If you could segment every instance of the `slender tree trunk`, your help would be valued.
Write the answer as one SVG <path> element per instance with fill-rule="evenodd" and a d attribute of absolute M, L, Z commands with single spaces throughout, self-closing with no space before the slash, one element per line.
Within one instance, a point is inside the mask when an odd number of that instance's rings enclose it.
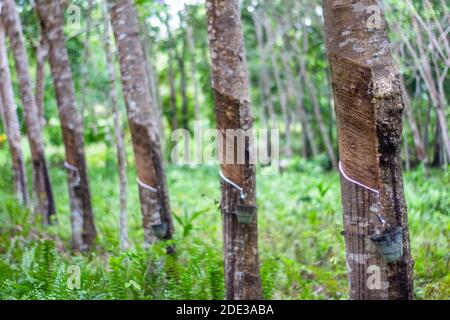
<path fill-rule="evenodd" d="M 413 58 L 420 74 L 429 92 L 429 95 L 436 109 L 436 113 L 439 125 L 441 129 L 444 150 L 450 158 L 450 138 L 448 132 L 448 126 L 446 120 L 443 102 L 444 99 L 440 95 L 438 86 L 434 80 L 431 68 L 431 65 L 426 52 L 424 50 L 424 46 L 416 20 L 412 17 L 412 25 L 416 31 L 418 45 L 417 45 L 419 53 L 414 48 L 409 40 L 400 30 L 399 26 L 397 24 L 393 24 L 394 30 L 398 32 L 401 35 L 406 47 Z"/>
<path fill-rule="evenodd" d="M 4 0 L 3 22 L 10 40 L 11 47 L 14 54 L 15 65 L 19 83 L 20 94 L 23 106 L 28 138 L 30 145 L 33 168 L 33 195 L 34 209 L 35 213 L 40 213 L 44 224 L 50 224 L 52 216 L 55 215 L 55 206 L 49 174 L 45 157 L 44 146 L 41 129 L 41 125 L 29 71 L 28 61 L 20 19 L 15 5 L 14 0 Z"/>
<path fill-rule="evenodd" d="M 442 141 L 441 128 L 438 123 L 436 123 L 435 136 L 434 148 L 433 159 L 432 165 L 435 167 L 440 167 L 444 164 L 442 152 L 443 148 L 442 145 Z"/>
<path fill-rule="evenodd" d="M 266 49 L 264 43 L 263 29 L 261 23 L 258 22 L 256 11 L 253 11 L 252 16 L 254 24 L 258 49 L 260 57 L 260 72 L 259 77 L 260 89 L 261 103 L 263 106 L 263 112 L 262 112 L 267 129 L 277 128 L 278 125 L 272 99 L 271 91 L 270 86 L 269 74 L 267 68 L 267 58 Z M 271 144 L 267 142 L 266 150 L 266 154 L 271 157 Z M 267 139 L 270 141 L 271 137 L 270 131 L 269 130 Z"/>
<path fill-rule="evenodd" d="M 403 140 L 402 138 L 403 146 L 403 150 L 405 162 L 405 169 L 406 171 L 410 171 L 411 167 L 411 165 L 409 153 L 408 137 L 406 127 L 403 131 Z"/>
<path fill-rule="evenodd" d="M 0 106 L 5 130 L 7 137 L 12 160 L 12 169 L 13 185 L 15 193 L 20 204 L 27 205 L 29 204 L 27 185 L 27 179 L 21 143 L 21 139 L 20 126 L 17 114 L 17 107 L 15 102 L 7 56 L 6 47 L 5 32 L 2 23 L 0 19 L 0 99 L 1 97 Z"/>
<path fill-rule="evenodd" d="M 75 251 L 90 249 L 94 244 L 96 233 L 92 210 L 85 155 L 82 119 L 76 104 L 74 86 L 65 41 L 63 28 L 64 22 L 64 10 L 58 1 L 44 0 L 35 0 L 37 11 L 43 26 L 46 37 L 49 43 L 49 61 L 55 90 L 65 149 L 66 162 L 65 166 L 67 170 L 69 191 L 71 206 L 72 236 L 72 244 Z"/>
<path fill-rule="evenodd" d="M 272 50 L 270 57 L 273 71 L 277 88 L 279 93 L 280 103 L 282 113 L 284 121 L 285 131 L 286 144 L 285 149 L 285 156 L 289 158 L 293 155 L 292 149 L 291 134 L 290 127 L 291 123 L 286 94 L 281 78 L 281 76 L 275 52 Z M 270 22 L 264 14 L 263 19 L 263 24 L 265 27 L 269 42 L 274 43 L 274 37 L 270 23 Z"/>
<path fill-rule="evenodd" d="M 48 44 L 43 33 L 41 32 L 39 43 L 36 50 L 36 71 L 35 98 L 41 125 L 42 129 L 44 127 L 46 122 L 45 117 L 44 97 L 45 91 L 45 62 L 48 57 Z"/>
<path fill-rule="evenodd" d="M 329 159 L 334 169 L 337 169 L 338 166 L 336 157 L 333 146 L 327 131 L 318 99 L 317 92 L 313 83 L 309 76 L 305 60 L 305 62 L 300 64 L 301 70 L 302 75 L 303 73 L 303 78 L 306 88 L 309 93 L 313 108 L 316 120 L 318 124 L 320 133 L 321 133 Z M 305 56 L 307 56 L 309 47 L 308 37 L 306 28 L 303 33 L 303 52 Z"/>
<path fill-rule="evenodd" d="M 313 106 L 314 113 L 317 121 L 322 138 L 324 142 L 329 159 L 333 168 L 337 169 L 337 161 L 334 149 L 326 128 L 319 102 L 317 97 L 317 93 L 315 89 L 314 85 L 311 81 L 306 71 L 304 74 L 304 79 L 307 89 L 310 94 L 311 101 Z"/>
<path fill-rule="evenodd" d="M 175 74 L 173 66 L 175 58 L 174 57 L 174 51 L 176 50 L 175 45 L 168 20 L 167 16 L 164 21 L 168 35 L 168 77 L 170 92 L 170 96 L 169 100 L 170 102 L 171 118 L 171 122 L 172 130 L 178 129 L 177 101 L 176 93 L 175 78 Z"/>
<path fill-rule="evenodd" d="M 248 140 L 245 144 L 245 150 L 239 150 L 235 140 L 228 143 L 233 146 L 226 150 L 245 151 L 246 159 L 245 164 L 226 164 L 223 160 L 221 166 L 222 174 L 227 180 L 223 179 L 221 184 L 222 194 L 221 207 L 223 222 L 226 299 L 262 299 L 257 240 L 256 180 L 255 173 L 255 166 L 248 161 L 255 151 Z M 223 136 L 224 145 L 228 144 L 224 130 L 237 129 L 247 130 L 252 129 L 252 116 L 250 104 L 248 74 L 241 23 L 239 0 L 206 0 L 209 42 L 212 62 L 212 84 L 215 97 L 217 125 Z M 247 225 L 238 220 L 238 215 L 242 215 L 245 211 L 251 214 L 251 220 Z M 229 182 L 241 187 L 240 191 Z"/>
<path fill-rule="evenodd" d="M 327 51 L 331 67 L 332 81 L 336 109 L 340 156 L 342 168 L 341 183 L 344 218 L 344 230 L 351 299 L 413 299 L 412 264 L 410 252 L 406 205 L 404 197 L 400 155 L 401 143 L 403 99 L 398 76 L 390 52 L 383 9 L 379 0 L 361 0 L 357 5 L 351 0 L 336 1 L 324 0 L 323 4 L 327 41 Z M 403 254 L 398 262 L 385 262 L 377 251 L 374 244 L 367 236 L 385 232 L 385 228 L 401 227 Z M 385 225 L 380 222 L 385 219 Z"/>
<path fill-rule="evenodd" d="M 415 117 L 414 116 L 412 108 L 411 99 L 410 99 L 404 83 L 403 77 L 400 74 L 400 82 L 403 94 L 404 100 L 404 105 L 407 118 L 411 131 L 413 138 L 417 158 L 421 163 L 426 162 L 426 157 L 425 150 L 420 134 Z M 405 138 L 406 140 L 406 135 Z"/>
<path fill-rule="evenodd" d="M 93 0 L 87 0 L 86 28 L 84 43 L 83 60 L 80 70 L 80 76 L 81 80 L 80 85 L 81 109 L 82 120 L 84 120 L 84 115 L 87 108 L 89 116 L 89 124 L 94 133 L 98 132 L 97 131 L 97 122 L 95 119 L 95 108 L 91 105 L 88 106 L 89 102 L 88 103 L 89 89 L 88 91 L 90 80 L 89 82 L 88 71 L 90 63 L 90 39 L 92 24 L 92 16 Z"/>
<path fill-rule="evenodd" d="M 423 131 L 423 138 L 425 154 L 427 155 L 427 152 L 429 144 L 429 135 L 430 125 L 431 115 L 432 105 L 431 100 L 428 92 L 427 107 L 425 118 L 425 121 Z"/>
<path fill-rule="evenodd" d="M 187 29 L 187 42 L 189 53 L 191 57 L 191 79 L 193 84 L 194 94 L 194 114 L 195 120 L 199 120 L 200 118 L 200 112 L 199 91 L 197 77 L 197 62 L 195 48 L 195 43 L 193 38 L 192 29 L 188 24 Z"/>
<path fill-rule="evenodd" d="M 310 125 L 306 109 L 304 103 L 304 74 L 306 71 L 306 53 L 301 50 L 297 44 L 292 44 L 296 52 L 298 63 L 300 67 L 298 76 L 298 86 L 296 91 L 296 95 L 297 113 L 299 118 L 302 125 L 302 132 L 305 141 L 307 141 L 310 147 L 312 156 L 315 157 L 318 153 L 318 146 L 317 146 L 313 129 Z M 288 78 L 294 79 L 289 69 Z"/>
<path fill-rule="evenodd" d="M 106 55 L 106 60 L 109 83 L 109 96 L 114 125 L 119 173 L 120 214 L 119 222 L 120 242 L 120 246 L 121 250 L 126 250 L 129 248 L 128 225 L 127 196 L 126 153 L 123 138 L 123 133 L 121 128 L 120 113 L 118 109 L 118 101 L 116 91 L 116 78 L 114 64 L 114 56 L 109 14 L 107 10 L 107 5 L 106 0 L 103 0 L 102 4 L 104 33 L 103 36 L 103 43 Z"/>
<path fill-rule="evenodd" d="M 183 46 L 182 53 L 180 54 L 177 53 L 176 58 L 178 64 L 180 75 L 180 88 L 182 101 L 182 105 L 181 109 L 182 113 L 182 126 L 185 130 L 189 128 L 188 124 L 189 120 L 188 107 L 187 86 L 186 77 L 186 71 L 184 58 L 185 56 L 184 51 L 185 53 L 185 47 L 186 43 L 184 43 Z"/>
<path fill-rule="evenodd" d="M 264 41 L 263 29 L 262 24 L 257 20 L 259 19 L 256 11 L 252 12 L 252 16 L 255 28 L 256 37 L 260 59 L 260 80 L 262 89 L 261 92 L 262 102 L 264 105 L 268 126 L 268 128 L 278 128 L 277 119 L 273 104 L 271 90 L 268 68 L 267 67 L 267 49 L 265 48 Z M 270 151 L 270 144 L 267 145 L 268 151 Z M 270 155 L 270 152 L 266 153 Z"/>
<path fill-rule="evenodd" d="M 151 226 L 164 225 L 167 229 L 164 235 L 159 236 L 164 239 L 169 239 L 173 237 L 174 228 L 169 203 L 168 193 L 163 164 L 157 120 L 157 112 L 149 91 L 148 80 L 145 69 L 141 67 L 146 63 L 139 37 L 139 27 L 137 15 L 133 0 L 108 0 L 114 34 L 118 48 L 122 83 L 135 156 L 140 192 L 141 209 L 143 217 L 145 240 L 146 244 L 152 244 L 157 238 Z"/>

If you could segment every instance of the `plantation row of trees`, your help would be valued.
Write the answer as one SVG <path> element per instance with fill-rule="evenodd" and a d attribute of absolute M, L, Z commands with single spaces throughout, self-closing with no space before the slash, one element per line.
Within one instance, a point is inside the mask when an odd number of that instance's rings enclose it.
<path fill-rule="evenodd" d="M 13 168 L 13 184 L 19 203 L 33 207 L 32 224 L 39 215 L 44 225 L 57 223 L 56 209 L 45 152 L 45 130 L 61 127 L 70 203 L 73 250 L 78 253 L 95 249 L 96 230 L 87 170 L 85 144 L 107 139 L 108 128 L 112 127 L 119 171 L 120 246 L 123 251 L 129 248 L 127 213 L 126 141 L 131 138 L 137 177 L 145 243 L 148 247 L 158 240 L 171 240 L 175 233 L 163 160 L 170 146 L 168 133 L 178 128 L 193 129 L 193 120 L 210 119 L 224 135 L 226 129 L 250 129 L 256 126 L 280 129 L 283 135 L 283 157 L 290 159 L 295 153 L 307 158 L 324 157 L 329 167 L 340 170 L 350 297 L 356 299 L 413 299 L 412 272 L 406 205 L 403 192 L 401 152 L 407 167 L 418 164 L 446 165 L 450 158 L 450 143 L 446 118 L 449 57 L 448 30 L 448 7 L 442 2 L 395 1 L 387 8 L 380 7 L 379 1 L 365 0 L 356 5 L 351 1 L 252 1 L 241 6 L 240 1 L 207 0 L 205 5 L 187 5 L 175 16 L 164 2 L 121 0 L 68 2 L 44 0 L 16 4 L 14 0 L 3 0 L 1 7 L 0 40 L 0 104 L 4 130 L 8 138 Z M 262 292 L 259 268 L 255 165 L 249 163 L 250 143 L 246 140 L 245 151 L 247 162 L 243 164 L 221 164 L 221 209 L 223 225 L 226 298 L 231 299 L 261 299 Z M 369 235 L 381 236 L 401 229 L 401 256 L 395 261 L 386 260 L 368 240 Z M 21 114 L 32 157 L 32 192 L 30 198 L 21 142 Z M 388 284 L 373 290 L 368 284 L 368 267 L 378 266 L 381 281 Z M 47 61 L 57 102 L 53 105 L 45 95 Z M 393 20 L 391 29 L 396 31 L 392 52 L 388 39 L 388 18 Z M 108 110 L 103 114 L 95 107 L 101 99 L 107 99 Z M 15 90 L 19 92 L 23 114 L 17 113 Z M 407 21 L 395 20 L 397 11 L 406 12 Z M 91 89 L 98 79 L 103 85 L 99 93 Z M 129 127 L 123 127 L 122 99 Z M 31 51 L 35 75 L 33 83 L 29 59 Z M 82 22 L 68 24 L 67 20 L 83 16 Z M 408 129 L 402 134 L 403 109 Z M 215 110 L 204 110 L 209 101 L 214 101 Z M 169 245 L 166 253 L 176 255 L 176 247 Z M 74 63 L 80 63 L 79 74 L 71 70 Z M 410 23 L 416 33 L 403 32 Z M 51 122 L 56 113 L 59 118 L 56 125 Z M 399 75 L 395 60 L 402 66 Z M 246 32 L 250 25 L 255 34 Z M 72 28 L 83 27 L 74 34 Z M 11 74 L 12 62 L 16 72 Z"/>

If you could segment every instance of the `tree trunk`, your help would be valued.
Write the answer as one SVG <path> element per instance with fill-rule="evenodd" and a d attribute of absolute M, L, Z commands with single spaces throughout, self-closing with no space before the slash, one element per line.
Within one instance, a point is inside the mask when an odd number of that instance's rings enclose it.
<path fill-rule="evenodd" d="M 172 130 L 178 129 L 177 101 L 176 93 L 175 78 L 175 74 L 173 66 L 174 60 L 174 51 L 176 50 L 169 24 L 167 16 L 164 20 L 164 24 L 165 24 L 168 36 L 168 77 L 170 92 L 170 96 L 169 100 L 170 104 L 171 122 Z"/>
<path fill-rule="evenodd" d="M 347 0 L 338 1 L 324 0 L 323 4 L 327 41 L 327 50 L 330 63 L 337 121 L 341 167 L 342 202 L 344 211 L 344 230 L 351 299 L 413 299 L 412 264 L 410 252 L 406 205 L 404 197 L 400 155 L 401 144 L 403 99 L 398 76 L 390 52 L 383 9 L 380 2 L 376 0 L 362 0 L 356 5 L 353 1 Z M 398 262 L 384 262 L 368 235 L 387 232 L 385 228 L 401 227 L 403 254 Z"/>
<path fill-rule="evenodd" d="M 277 119 L 273 104 L 271 90 L 269 75 L 267 65 L 267 49 L 264 43 L 263 26 L 258 20 L 258 16 L 256 11 L 253 11 L 252 16 L 254 24 L 257 43 L 259 53 L 260 57 L 260 75 L 259 80 L 261 88 L 261 101 L 264 107 L 263 113 L 266 121 L 266 125 L 268 129 L 278 128 Z M 267 142 L 267 147 L 266 154 L 271 156 L 271 144 Z M 269 135 L 268 139 L 270 139 L 270 131 Z"/>
<path fill-rule="evenodd" d="M 271 50 L 270 56 L 272 67 L 274 74 L 276 85 L 279 94 L 280 102 L 281 109 L 284 121 L 285 131 L 286 144 L 284 153 L 287 158 L 289 158 L 293 155 L 292 148 L 291 135 L 290 128 L 291 122 L 288 103 L 286 95 L 285 89 L 282 82 L 275 51 Z M 262 22 L 265 27 L 269 42 L 274 44 L 275 40 L 274 35 L 269 20 L 264 13 L 262 20 Z"/>
<path fill-rule="evenodd" d="M 416 120 L 413 113 L 411 101 L 404 83 L 403 77 L 400 74 L 400 84 L 402 89 L 404 100 L 404 106 L 408 121 L 413 137 L 414 144 L 418 161 L 422 163 L 426 162 L 426 157 L 425 150 L 420 134 L 417 124 Z M 406 140 L 406 135 L 405 138 Z"/>
<path fill-rule="evenodd" d="M 36 103 L 38 110 L 38 114 L 42 128 L 44 127 L 46 122 L 45 117 L 44 97 L 45 93 L 45 62 L 48 57 L 48 43 L 42 31 L 41 33 L 38 46 L 36 50 L 36 72 L 35 97 Z"/>
<path fill-rule="evenodd" d="M 414 49 L 410 42 L 402 33 L 397 23 L 393 25 L 395 31 L 396 31 L 401 35 L 406 47 L 410 53 L 427 88 L 432 102 L 436 109 L 436 113 L 442 136 L 442 142 L 444 150 L 449 158 L 450 156 L 450 138 L 448 132 L 448 126 L 446 120 L 443 102 L 444 98 L 442 98 L 440 92 L 437 81 L 434 80 L 430 62 L 424 48 L 423 42 L 416 21 L 413 16 L 412 21 L 412 25 L 416 31 L 416 37 L 418 44 L 418 52 Z"/>
<path fill-rule="evenodd" d="M 403 140 L 402 138 L 403 146 L 404 159 L 405 165 L 405 169 L 406 171 L 410 171 L 411 167 L 411 165 L 409 153 L 408 137 L 406 127 L 403 131 Z"/>
<path fill-rule="evenodd" d="M 199 91 L 197 79 L 197 62 L 195 48 L 195 43 L 193 38 L 192 29 L 188 24 L 186 31 L 187 33 L 187 42 L 189 53 L 191 57 L 191 79 L 193 84 L 194 92 L 194 117 L 197 122 L 200 118 L 200 112 Z"/>
<path fill-rule="evenodd" d="M 309 78 L 306 70 L 304 74 L 304 79 L 306 86 L 306 88 L 310 94 L 311 101 L 313 106 L 314 113 L 319 127 L 320 132 L 326 148 L 327 153 L 333 168 L 337 169 L 337 161 L 334 149 L 326 128 L 322 113 L 318 99 L 317 93 L 315 89 L 314 85 Z"/>
<path fill-rule="evenodd" d="M 15 103 L 7 54 L 6 49 L 5 30 L 4 32 L 3 24 L 0 19 L 0 96 L 1 100 L 0 104 L 3 123 L 7 137 L 12 160 L 12 173 L 14 190 L 20 204 L 27 205 L 29 204 L 27 185 L 27 179 L 23 155 L 21 143 L 21 139 L 20 126 L 17 113 L 17 107 Z"/>
<path fill-rule="evenodd" d="M 430 149 L 428 148 L 429 144 L 429 135 L 431 115 L 431 111 L 433 108 L 431 100 L 429 96 L 429 93 L 427 93 L 428 98 L 427 101 L 427 107 L 426 111 L 424 124 L 423 129 L 423 139 L 425 154 L 427 158 L 428 153 L 426 152 Z"/>
<path fill-rule="evenodd" d="M 316 120 L 318 124 L 320 133 L 321 133 L 330 161 L 334 169 L 337 169 L 338 166 L 336 157 L 332 143 L 327 131 L 318 99 L 317 92 L 314 85 L 312 81 L 309 77 L 308 72 L 306 65 L 306 61 L 300 64 L 301 71 L 306 88 L 309 93 L 313 108 Z M 303 54 L 307 57 L 309 48 L 308 35 L 306 28 L 305 27 L 303 34 Z"/>
<path fill-rule="evenodd" d="M 168 193 L 162 158 L 160 140 L 157 121 L 157 112 L 150 95 L 147 74 L 143 67 L 145 60 L 139 37 L 139 27 L 137 15 L 133 0 L 108 0 L 114 33 L 118 49 L 124 98 L 126 104 L 136 163 L 140 193 L 140 198 L 146 244 L 152 244 L 157 238 L 151 226 L 164 225 L 167 229 L 164 235 L 159 236 L 164 239 L 169 239 L 173 237 L 174 228 L 169 203 Z"/>
<path fill-rule="evenodd" d="M 265 47 L 264 42 L 263 29 L 261 24 L 258 20 L 258 17 L 255 10 L 252 15 L 254 23 L 260 59 L 261 60 L 260 73 L 263 89 L 263 100 L 265 104 L 271 119 L 272 127 L 276 128 L 277 126 L 276 114 L 273 106 L 269 75 L 267 64 L 267 50 Z"/>
<path fill-rule="evenodd" d="M 41 129 L 41 125 L 35 98 L 31 79 L 29 73 L 29 68 L 22 27 L 15 4 L 13 0 L 4 0 L 3 22 L 10 40 L 11 47 L 14 54 L 15 65 L 18 78 L 21 100 L 23 106 L 28 138 L 30 145 L 33 168 L 33 192 L 34 212 L 42 215 L 42 222 L 47 225 L 51 223 L 52 216 L 55 216 L 55 206 L 49 174 L 45 157 L 44 146 Z"/>
<path fill-rule="evenodd" d="M 72 236 L 72 244 L 75 251 L 90 249 L 94 244 L 96 233 L 92 210 L 85 155 L 83 129 L 81 116 L 77 108 L 73 80 L 66 47 L 63 28 L 64 22 L 64 14 L 63 9 L 58 1 L 44 0 L 35 0 L 37 11 L 43 26 L 46 37 L 49 43 L 49 61 L 55 90 L 65 149 L 66 162 L 65 166 L 67 170 L 69 191 L 71 206 Z"/>
<path fill-rule="evenodd" d="M 294 43 L 292 46 L 296 52 L 298 63 L 300 67 L 298 77 L 298 86 L 296 92 L 296 97 L 297 113 L 300 121 L 302 125 L 302 133 L 305 141 L 309 143 L 311 153 L 314 158 L 318 153 L 318 147 L 315 140 L 315 136 L 313 130 L 310 125 L 306 109 L 304 103 L 304 74 L 306 71 L 306 54 L 300 49 L 298 45 Z M 293 79 L 293 77 L 290 70 L 287 73 L 287 77 Z"/>
<path fill-rule="evenodd" d="M 186 71 L 184 58 L 185 56 L 185 49 L 186 43 L 184 42 L 183 46 L 182 53 L 177 53 L 176 56 L 176 61 L 177 59 L 180 75 L 180 87 L 182 102 L 182 109 L 181 107 L 182 115 L 182 128 L 189 130 L 189 125 L 188 102 L 187 92 Z"/>
<path fill-rule="evenodd" d="M 108 14 L 106 0 L 103 0 L 102 4 L 103 14 L 103 24 L 104 28 L 103 41 L 104 48 L 106 55 L 106 62 L 109 81 L 109 96 L 114 125 L 119 173 L 120 214 L 119 219 L 120 246 L 121 250 L 126 250 L 129 248 L 128 225 L 127 196 L 126 153 L 123 138 L 123 133 L 121 128 L 120 113 L 118 109 L 118 101 L 116 91 L 116 78 L 114 64 L 114 55 L 109 13 Z"/>
<path fill-rule="evenodd" d="M 250 142 L 246 141 L 244 150 L 239 150 L 234 139 L 228 143 L 232 146 L 226 150 L 245 151 L 245 164 L 239 164 L 234 161 L 230 164 L 221 163 L 221 167 L 223 178 L 221 185 L 222 194 L 221 207 L 223 222 L 226 299 L 262 299 L 257 240 L 256 180 L 255 173 L 255 166 L 249 163 L 249 159 L 255 151 Z M 248 74 L 241 23 L 239 0 L 224 1 L 220 0 L 206 0 L 209 42 L 212 62 L 212 85 L 215 98 L 217 126 L 222 135 L 225 147 L 227 143 L 225 130 L 230 129 L 235 130 L 239 129 L 246 130 L 252 129 L 252 115 L 250 106 Z M 251 219 L 247 225 L 238 221 L 238 215 L 244 212 L 251 214 Z M 224 157 L 228 156 L 224 151 Z M 241 189 L 235 188 L 239 185 Z"/>
<path fill-rule="evenodd" d="M 91 105 L 88 106 L 89 84 L 89 78 L 88 73 L 90 57 L 90 37 L 92 25 L 92 14 L 93 0 L 87 0 L 86 25 L 86 31 L 84 41 L 83 61 L 80 68 L 80 86 L 81 108 L 81 112 L 82 122 L 84 119 L 84 112 L 87 108 L 90 120 L 88 123 L 95 134 L 97 133 L 97 122 L 95 119 L 95 108 Z"/>

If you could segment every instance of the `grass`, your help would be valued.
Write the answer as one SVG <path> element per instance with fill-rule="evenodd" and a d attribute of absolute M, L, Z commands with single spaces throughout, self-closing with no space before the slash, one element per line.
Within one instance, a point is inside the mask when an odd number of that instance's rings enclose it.
<path fill-rule="evenodd" d="M 142 248 L 143 236 L 134 168 L 129 167 L 129 232 L 133 246 L 128 252 L 120 252 L 118 240 L 118 181 L 113 150 L 101 145 L 89 145 L 88 150 L 89 177 L 98 238 L 96 250 L 89 254 L 74 256 L 70 254 L 70 228 L 69 207 L 62 149 L 53 147 L 48 150 L 52 180 L 57 204 L 59 224 L 45 229 L 29 223 L 29 211 L 17 204 L 12 193 L 9 155 L 4 144 L 0 148 L 0 247 L 0 299 L 224 299 L 221 222 L 218 202 L 220 197 L 218 168 L 213 166 L 195 167 L 168 166 L 167 171 L 172 209 L 176 219 L 176 244 L 178 253 L 176 258 L 165 256 L 165 244 L 159 243 L 147 250 Z M 343 239 L 338 233 L 342 220 L 338 175 L 325 171 L 318 162 L 307 162 L 296 158 L 281 175 L 266 176 L 258 173 L 259 241 L 264 298 L 270 299 L 348 299 L 347 279 Z M 418 299 L 448 299 L 450 284 L 449 265 L 450 197 L 448 191 L 450 180 L 449 172 L 419 169 L 405 174 L 405 189 L 408 205 L 412 252 L 414 260 L 415 294 Z M 69 290 L 66 283 L 70 278 L 69 266 L 78 266 L 81 273 L 81 289 Z"/>

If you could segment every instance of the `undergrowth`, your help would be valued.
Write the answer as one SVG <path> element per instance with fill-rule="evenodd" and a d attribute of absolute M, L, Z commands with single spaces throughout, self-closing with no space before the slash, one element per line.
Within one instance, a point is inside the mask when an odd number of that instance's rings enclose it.
<path fill-rule="evenodd" d="M 118 180 L 112 150 L 96 146 L 89 149 L 89 172 L 94 212 L 99 236 L 94 251 L 80 255 L 72 255 L 70 248 L 70 229 L 69 206 L 65 176 L 60 151 L 50 154 L 50 166 L 58 213 L 58 223 L 45 229 L 37 222 L 30 224 L 30 210 L 17 204 L 11 189 L 10 163 L 5 148 L 0 149 L 0 251 L 0 299 L 224 299 L 224 281 L 221 224 L 218 202 L 220 195 L 217 167 L 189 167 L 169 166 L 167 170 L 171 204 L 176 223 L 176 238 L 170 243 L 157 243 L 149 248 L 142 247 L 143 234 L 136 186 L 130 182 L 129 199 L 129 232 L 133 246 L 126 252 L 119 251 L 118 236 Z M 343 240 L 339 233 L 342 217 L 338 177 L 336 173 L 326 171 L 320 162 L 308 162 L 298 159 L 290 162 L 281 174 L 268 176 L 260 169 L 258 178 L 259 242 L 264 299 L 348 299 L 347 279 Z M 450 201 L 448 190 L 450 183 L 450 173 L 419 168 L 405 174 L 405 189 L 408 205 L 412 252 L 414 262 L 415 296 L 420 299 L 447 299 L 450 295 L 449 255 Z M 176 246 L 176 254 L 172 256 L 166 254 L 166 245 Z M 80 272 L 80 286 L 73 285 L 73 274 Z M 134 169 L 129 168 L 129 182 L 135 179 Z"/>

